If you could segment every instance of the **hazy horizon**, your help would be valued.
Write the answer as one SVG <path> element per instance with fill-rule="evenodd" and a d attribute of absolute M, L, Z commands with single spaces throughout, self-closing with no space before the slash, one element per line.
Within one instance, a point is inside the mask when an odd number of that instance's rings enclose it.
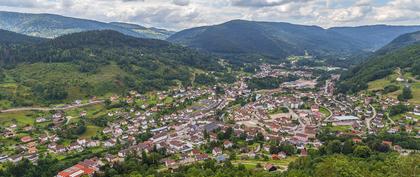
<path fill-rule="evenodd" d="M 180 30 L 193 27 L 212 25 L 238 19 L 255 21 L 286 22 L 295 24 L 320 26 L 324 28 L 343 26 L 358 26 L 384 24 L 385 25 L 419 25 L 420 13 L 420 0 L 300 0 L 215 0 L 211 1 L 199 0 L 98 0 L 39 0 L 35 1 L 29 0 L 16 1 L 0 0 L 0 10 L 3 11 L 27 13 L 43 13 L 54 14 L 77 18 L 88 19 L 106 22 L 122 22 L 133 23 L 149 27 L 165 28 L 171 30 Z"/>

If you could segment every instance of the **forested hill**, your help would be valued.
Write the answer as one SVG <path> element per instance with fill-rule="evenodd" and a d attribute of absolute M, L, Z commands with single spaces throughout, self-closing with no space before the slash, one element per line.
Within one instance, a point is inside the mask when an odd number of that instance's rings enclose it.
<path fill-rule="evenodd" d="M 418 31 L 416 32 L 404 34 L 400 36 L 395 39 L 390 43 L 385 46 L 376 52 L 379 53 L 384 53 L 392 51 L 397 49 L 402 48 L 406 46 L 418 43 L 420 43 L 420 31 Z"/>
<path fill-rule="evenodd" d="M 361 52 L 363 44 L 356 41 L 351 38 L 344 36 L 332 31 L 326 30 L 317 26 L 312 26 L 296 25 L 287 23 L 267 22 L 261 22 L 238 20 L 234 20 L 219 25 L 202 27 L 189 29 L 176 33 L 167 39 L 170 41 L 220 54 L 260 54 L 278 57 L 286 57 L 290 55 L 303 55 L 307 51 L 312 54 L 319 55 L 346 55 Z"/>
<path fill-rule="evenodd" d="M 28 36 L 5 30 L 1 30 L 0 28 L 0 44 L 32 44 L 39 43 L 45 41 L 46 41 L 46 39 L 35 37 Z"/>
<path fill-rule="evenodd" d="M 118 22 L 111 22 L 110 24 L 112 25 L 119 26 L 124 28 L 129 29 L 136 32 L 145 34 L 146 35 L 153 36 L 153 38 L 160 39 L 165 39 L 169 37 L 170 35 L 174 34 L 174 32 L 168 30 L 156 28 L 153 27 L 149 28 L 139 25 L 135 24 Z"/>
<path fill-rule="evenodd" d="M 415 77 L 420 76 L 420 51 L 419 32 L 415 32 L 417 33 L 412 33 L 403 35 L 399 37 L 382 49 L 381 49 L 373 56 L 368 59 L 363 63 L 360 64 L 356 67 L 351 69 L 347 72 L 342 75 L 339 83 L 338 88 L 340 92 L 350 92 L 354 93 L 368 88 L 368 82 L 377 80 L 381 79 L 391 74 L 398 68 L 400 68 L 404 71 L 410 73 Z"/>
<path fill-rule="evenodd" d="M 181 85 L 190 85 L 194 70 L 209 71 L 219 71 L 223 68 L 218 64 L 217 59 L 207 54 L 159 40 L 137 38 L 125 35 L 114 31 L 106 30 L 104 31 L 92 31 L 70 34 L 35 45 L 23 45 L 11 47 L 3 47 L 0 53 L 0 66 L 4 66 L 3 72 L 6 77 L 0 78 L 0 88 L 2 83 L 16 84 L 16 88 L 9 91 L 4 89 L 0 93 L 0 97 L 12 101 L 17 105 L 22 105 L 22 101 L 41 101 L 48 103 L 56 101 L 71 100 L 111 93 L 120 93 L 132 88 L 142 92 L 167 89 L 171 86 Z"/>
<path fill-rule="evenodd" d="M 371 50 L 377 50 L 389 43 L 394 39 L 401 35 L 418 31 L 420 31 L 420 26 L 401 26 L 379 25 L 370 25 L 368 26 L 346 27 L 335 27 L 327 29 L 333 31 L 361 42 L 365 45 L 366 49 Z"/>
<path fill-rule="evenodd" d="M 85 19 L 75 18 L 52 14 L 38 14 L 24 13 L 10 12 L 0 11 L 0 29 L 3 29 L 27 35 L 32 36 L 47 38 L 54 38 L 63 35 L 72 33 L 79 32 L 94 30 L 112 30 L 117 31 L 124 34 L 136 37 L 147 38 L 152 38 L 163 39 L 169 36 L 165 30 L 158 29 L 154 28 L 144 28 L 143 30 L 139 30 L 120 25 L 117 23 L 106 23 L 93 20 L 89 20 Z"/>

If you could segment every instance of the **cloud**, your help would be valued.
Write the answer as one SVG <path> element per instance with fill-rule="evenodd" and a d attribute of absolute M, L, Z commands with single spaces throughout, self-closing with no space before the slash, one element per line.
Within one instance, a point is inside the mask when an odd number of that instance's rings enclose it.
<path fill-rule="evenodd" d="M 420 17 L 420 0 L 392 0 L 383 6 L 374 8 L 373 20 L 380 22 L 399 22 L 416 21 L 418 24 Z"/>
<path fill-rule="evenodd" d="M 181 6 L 185 6 L 189 5 L 190 1 L 188 0 L 173 0 L 173 4 Z"/>
<path fill-rule="evenodd" d="M 216 24 L 235 19 L 240 19 L 264 21 L 274 21 L 313 25 L 317 25 L 325 27 L 338 26 L 350 26 L 381 23 L 394 24 L 418 24 L 420 17 L 420 0 L 385 0 L 386 2 L 375 0 L 210 0 L 93 0 L 0 0 L 0 10 L 7 11 L 14 11 L 32 13 L 51 13 L 74 17 L 98 20 L 107 22 L 118 21 L 136 23 L 141 25 L 158 27 L 179 30 L 192 27 Z"/>
<path fill-rule="evenodd" d="M 46 0 L 18 0 L 20 1 L 12 0 L 0 0 L 0 6 L 13 7 L 19 7 L 34 8 L 34 7 L 46 5 L 49 2 Z"/>
<path fill-rule="evenodd" d="M 231 0 L 231 4 L 234 6 L 247 7 L 258 7 L 273 6 L 277 6 L 286 4 L 294 2 L 303 2 L 312 1 L 310 0 Z"/>

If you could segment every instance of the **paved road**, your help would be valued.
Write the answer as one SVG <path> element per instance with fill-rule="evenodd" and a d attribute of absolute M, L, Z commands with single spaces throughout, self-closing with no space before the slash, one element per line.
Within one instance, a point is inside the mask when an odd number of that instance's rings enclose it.
<path fill-rule="evenodd" d="M 366 122 L 367 127 L 370 132 L 371 128 L 371 121 L 376 117 L 377 113 L 376 109 L 370 104 L 369 105 L 371 108 L 373 112 L 373 115 L 369 118 L 368 118 L 365 120 Z"/>
<path fill-rule="evenodd" d="M 0 113 L 14 112 L 27 111 L 44 111 L 61 110 L 66 110 L 76 108 L 83 107 L 91 105 L 103 103 L 105 101 L 103 100 L 99 100 L 97 101 L 93 101 L 88 103 L 75 105 L 69 105 L 62 107 L 49 108 L 35 107 L 28 107 L 16 108 L 4 110 L 1 110 Z"/>
<path fill-rule="evenodd" d="M 326 109 L 328 112 L 329 110 L 330 115 L 321 121 L 319 121 L 318 126 L 320 126 L 322 122 L 327 121 L 333 116 L 333 112 L 327 107 L 321 105 L 318 101 L 318 97 L 315 97 L 315 102 L 320 108 L 322 107 Z"/>

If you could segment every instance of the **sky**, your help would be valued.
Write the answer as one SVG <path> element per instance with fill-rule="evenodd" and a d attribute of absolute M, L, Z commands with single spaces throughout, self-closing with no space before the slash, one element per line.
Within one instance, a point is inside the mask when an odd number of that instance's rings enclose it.
<path fill-rule="evenodd" d="M 107 22 L 117 21 L 134 23 L 150 27 L 158 27 L 173 30 L 180 30 L 193 27 L 218 24 L 231 20 L 238 19 L 261 21 L 288 22 L 297 24 L 312 25 L 317 25 L 326 28 L 336 26 L 354 26 L 378 24 L 403 25 L 420 25 L 420 0 L 0 0 L 0 11 L 9 11 L 31 13 L 50 13 L 73 17 L 97 20 Z"/>

